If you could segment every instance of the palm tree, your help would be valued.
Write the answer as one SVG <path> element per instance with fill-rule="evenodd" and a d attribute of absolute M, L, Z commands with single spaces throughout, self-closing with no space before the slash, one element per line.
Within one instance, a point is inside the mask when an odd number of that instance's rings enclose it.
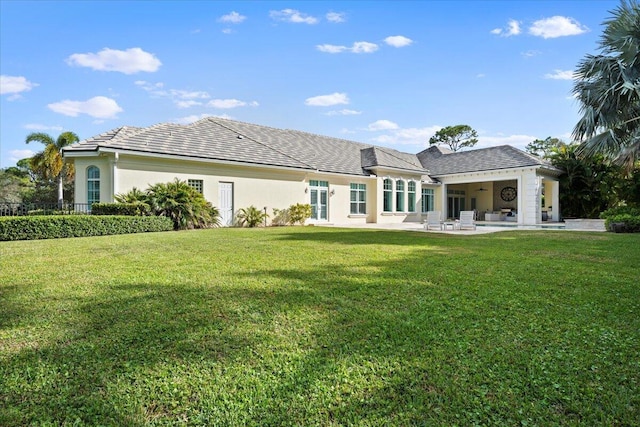
<path fill-rule="evenodd" d="M 622 0 L 621 5 L 613 11 L 610 19 L 604 22 L 605 28 L 599 44 L 601 55 L 587 55 L 577 67 L 573 92 L 580 103 L 581 117 L 575 127 L 573 133 L 574 138 L 582 143 L 580 150 L 587 155 L 602 154 L 631 170 L 640 157 L 640 5 L 636 0 Z"/>
<path fill-rule="evenodd" d="M 57 180 L 58 186 L 58 206 L 61 207 L 63 203 L 63 182 L 65 177 L 71 177 L 74 173 L 74 169 L 72 164 L 65 164 L 62 155 L 62 148 L 79 141 L 79 137 L 74 132 L 62 132 L 55 141 L 49 134 L 38 132 L 27 135 L 25 143 L 29 143 L 33 141 L 40 142 L 46 146 L 43 151 L 36 154 L 30 159 L 30 165 L 33 170 L 41 174 L 46 179 Z"/>

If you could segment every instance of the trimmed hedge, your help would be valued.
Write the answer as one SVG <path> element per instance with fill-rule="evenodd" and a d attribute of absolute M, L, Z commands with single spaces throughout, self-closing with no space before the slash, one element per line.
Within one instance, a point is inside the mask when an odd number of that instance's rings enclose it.
<path fill-rule="evenodd" d="M 134 203 L 94 203 L 91 207 L 91 213 L 94 215 L 114 215 L 137 216 L 145 216 L 151 214 L 151 208 L 147 203 L 141 202 Z"/>
<path fill-rule="evenodd" d="M 34 216 L 12 217 L 0 217 L 0 241 L 25 240 L 95 236 L 149 232 L 173 231 L 173 223 L 171 219 L 165 217 L 151 216 L 125 216 L 61 215 L 59 216 Z"/>
<path fill-rule="evenodd" d="M 622 206 L 620 207 L 612 208 L 605 211 L 600 214 L 600 218 L 605 220 L 605 226 L 608 231 L 633 233 L 640 232 L 640 208 L 636 208 L 627 206 Z"/>

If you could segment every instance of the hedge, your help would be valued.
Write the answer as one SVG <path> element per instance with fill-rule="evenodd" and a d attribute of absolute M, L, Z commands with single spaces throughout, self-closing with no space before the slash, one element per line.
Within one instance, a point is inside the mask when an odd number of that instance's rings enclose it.
<path fill-rule="evenodd" d="M 627 206 L 622 206 L 620 207 L 612 208 L 605 211 L 600 214 L 600 218 L 605 219 L 605 226 L 608 231 L 633 233 L 640 232 L 640 208 L 636 208 Z"/>
<path fill-rule="evenodd" d="M 151 207 L 146 203 L 138 202 L 136 203 L 94 203 L 91 207 L 91 213 L 94 215 L 123 215 L 130 216 L 151 215 Z"/>
<path fill-rule="evenodd" d="M 173 230 L 173 221 L 167 217 L 151 216 L 106 216 L 84 215 L 61 215 L 59 216 L 33 216 L 11 217 L 0 217 L 0 241 L 45 239 L 58 238 L 97 236 L 149 232 L 169 231 Z"/>

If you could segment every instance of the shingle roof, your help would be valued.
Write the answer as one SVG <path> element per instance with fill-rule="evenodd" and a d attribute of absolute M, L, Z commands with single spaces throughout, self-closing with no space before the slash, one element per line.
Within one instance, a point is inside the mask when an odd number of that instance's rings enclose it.
<path fill-rule="evenodd" d="M 85 140 L 66 148 L 64 152 L 95 150 L 101 147 L 143 153 L 152 153 L 265 165 L 269 165 L 356 175 L 368 175 L 367 167 L 381 166 L 412 171 L 425 174 L 426 172 L 415 155 L 351 141 L 292 130 L 285 130 L 219 118 L 209 117 L 188 125 L 163 123 L 146 128 L 122 127 Z M 370 164 L 363 164 L 361 150 L 373 149 L 375 154 Z"/>
<path fill-rule="evenodd" d="M 293 130 L 275 128 L 214 117 L 209 117 L 187 125 L 163 123 L 144 128 L 124 126 L 87 139 L 64 149 L 65 153 L 111 149 L 144 154 L 170 155 L 191 158 L 283 167 L 353 175 L 369 175 L 373 169 L 385 168 L 421 174 L 429 182 L 431 176 L 539 165 L 554 168 L 538 158 L 510 146 L 503 146 L 460 152 L 452 152 L 441 147 L 431 147 L 415 155 L 388 148 Z"/>
<path fill-rule="evenodd" d="M 508 145 L 465 151 L 455 152 L 439 147 L 433 146 L 417 154 L 421 164 L 427 166 L 432 176 L 446 175 L 450 174 L 525 167 L 530 166 L 542 166 L 552 170 L 556 169 L 547 162 L 540 158 Z"/>

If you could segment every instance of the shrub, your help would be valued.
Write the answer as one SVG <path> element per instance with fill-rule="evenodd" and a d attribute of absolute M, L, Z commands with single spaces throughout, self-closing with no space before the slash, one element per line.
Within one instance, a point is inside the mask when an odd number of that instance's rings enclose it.
<path fill-rule="evenodd" d="M 239 210 L 236 216 L 236 223 L 241 226 L 255 227 L 263 224 L 269 216 L 265 211 L 259 209 L 252 205 L 247 208 L 243 208 Z"/>
<path fill-rule="evenodd" d="M 166 217 L 142 216 L 107 216 L 85 215 L 54 215 L 46 216 L 0 217 L 0 241 L 45 239 L 58 238 L 94 236 L 165 231 L 169 231 L 173 229 L 172 221 Z"/>
<path fill-rule="evenodd" d="M 290 224 L 290 212 L 288 208 L 282 209 L 273 208 L 273 214 L 274 216 L 271 224 L 277 226 L 284 226 Z"/>
<path fill-rule="evenodd" d="M 310 204 L 297 204 L 289 206 L 290 220 L 290 224 L 295 225 L 293 224 L 299 223 L 303 226 L 307 219 L 311 217 L 312 212 L 312 208 Z"/>
<path fill-rule="evenodd" d="M 219 210 L 206 200 L 203 195 L 189 185 L 186 181 L 182 181 L 177 178 L 173 181 L 168 183 L 161 183 L 150 186 L 146 193 L 147 195 L 147 201 L 156 215 L 161 215 L 171 218 L 174 224 L 174 229 L 208 228 L 220 225 L 220 219 Z"/>
<path fill-rule="evenodd" d="M 146 216 L 151 214 L 150 206 L 146 203 L 138 201 L 137 202 L 127 203 L 94 203 L 91 207 L 91 213 L 94 215 L 113 215 L 136 216 Z"/>
<path fill-rule="evenodd" d="M 605 211 L 600 214 L 601 219 L 605 219 L 605 226 L 608 231 L 623 232 L 627 232 L 631 233 L 640 232 L 640 208 L 638 208 L 627 206 L 620 206 L 618 207 L 612 208 Z"/>

